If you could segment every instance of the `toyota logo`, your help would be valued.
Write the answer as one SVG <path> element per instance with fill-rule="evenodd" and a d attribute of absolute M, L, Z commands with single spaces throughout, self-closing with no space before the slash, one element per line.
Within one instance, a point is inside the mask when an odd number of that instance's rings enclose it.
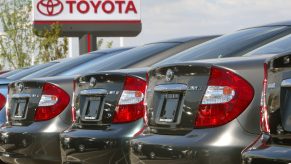
<path fill-rule="evenodd" d="M 91 76 L 89 85 L 92 87 L 94 87 L 96 84 L 96 80 L 93 76 L 92 78 Z"/>
<path fill-rule="evenodd" d="M 64 7 L 62 2 L 59 0 L 40 0 L 37 5 L 37 8 L 40 13 L 46 16 L 55 16 L 59 14 L 63 11 Z"/>
<path fill-rule="evenodd" d="M 24 84 L 22 83 L 18 83 L 18 84 L 17 88 L 19 92 L 22 92 L 24 88 Z"/>
<path fill-rule="evenodd" d="M 174 72 L 170 69 L 168 69 L 166 73 L 166 81 L 171 81 L 174 77 Z"/>

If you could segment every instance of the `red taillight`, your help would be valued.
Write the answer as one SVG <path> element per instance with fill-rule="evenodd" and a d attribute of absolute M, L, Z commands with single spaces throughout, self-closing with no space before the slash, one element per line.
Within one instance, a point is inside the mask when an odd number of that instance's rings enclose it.
<path fill-rule="evenodd" d="M 261 99 L 260 114 L 260 123 L 261 131 L 266 133 L 270 133 L 270 131 L 268 119 L 268 115 L 267 106 L 266 97 L 268 81 L 267 82 L 268 74 L 268 68 L 267 64 L 264 64 L 264 72 L 263 87 Z"/>
<path fill-rule="evenodd" d="M 211 70 L 210 77 L 208 83 L 208 87 L 201 103 L 199 107 L 198 114 L 197 112 L 195 123 L 195 127 L 198 128 L 215 127 L 223 125 L 231 121 L 241 114 L 248 106 L 251 102 L 253 98 L 254 94 L 254 90 L 252 86 L 245 80 L 241 77 L 234 73 L 228 70 L 216 67 L 212 67 Z"/>
<path fill-rule="evenodd" d="M 6 102 L 6 97 L 4 95 L 0 94 L 0 109 L 1 111 L 4 106 L 5 106 Z"/>
<path fill-rule="evenodd" d="M 115 110 L 115 114 L 113 119 L 113 123 L 126 123 L 130 122 L 135 121 L 145 116 L 145 106 L 144 101 L 146 86 L 146 81 L 142 79 L 135 77 L 131 77 L 127 76 L 125 80 L 123 91 L 119 101 L 118 105 Z"/>
<path fill-rule="evenodd" d="M 58 115 L 66 108 L 70 101 L 70 97 L 65 91 L 58 87 L 54 85 L 49 83 L 45 83 L 43 87 L 42 96 L 35 114 L 34 119 L 36 121 L 44 121 L 49 120 L 57 116 Z"/>

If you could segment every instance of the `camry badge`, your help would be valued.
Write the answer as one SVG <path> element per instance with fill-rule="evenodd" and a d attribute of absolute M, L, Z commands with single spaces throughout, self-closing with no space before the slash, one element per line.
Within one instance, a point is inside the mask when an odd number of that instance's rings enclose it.
<path fill-rule="evenodd" d="M 166 81 L 168 81 L 168 82 L 172 80 L 174 77 L 174 72 L 170 69 L 168 69 L 166 73 Z"/>
<path fill-rule="evenodd" d="M 90 80 L 90 84 L 88 84 L 92 87 L 96 85 L 96 79 L 93 77 L 91 77 Z"/>

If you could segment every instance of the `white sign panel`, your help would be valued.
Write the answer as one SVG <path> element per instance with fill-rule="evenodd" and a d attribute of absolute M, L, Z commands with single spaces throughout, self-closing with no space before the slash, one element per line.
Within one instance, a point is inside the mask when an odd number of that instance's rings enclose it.
<path fill-rule="evenodd" d="M 141 22 L 141 0 L 33 0 L 33 22 L 37 24 L 43 22 L 68 22 L 72 23 L 93 22 Z"/>

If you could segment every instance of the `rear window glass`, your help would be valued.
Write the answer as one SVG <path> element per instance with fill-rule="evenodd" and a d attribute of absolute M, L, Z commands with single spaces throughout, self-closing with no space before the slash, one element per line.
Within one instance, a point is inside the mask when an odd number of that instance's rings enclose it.
<path fill-rule="evenodd" d="M 290 52 L 291 50 L 291 35 L 288 35 L 284 37 L 266 45 L 253 51 L 246 54 L 246 56 L 257 55 L 272 54 L 276 54 L 286 52 Z"/>
<path fill-rule="evenodd" d="M 224 35 L 215 39 L 211 40 L 207 42 L 190 49 L 182 52 L 163 61 L 159 63 L 155 64 L 155 66 L 162 64 L 173 63 L 177 62 L 186 61 L 205 59 L 218 58 L 228 57 L 241 56 L 263 45 L 263 43 L 266 44 L 276 39 L 277 35 L 285 32 L 288 28 L 285 26 L 278 26 L 274 27 L 260 27 L 241 30 L 230 34 Z M 268 40 L 268 42 L 265 41 Z"/>
<path fill-rule="evenodd" d="M 55 65 L 38 71 L 23 78 L 24 79 L 38 78 L 43 77 L 56 76 L 60 74 L 73 68 L 73 69 L 78 67 L 82 65 L 85 65 L 93 60 L 105 58 L 110 56 L 115 55 L 121 52 L 128 50 L 128 48 L 125 48 L 121 49 L 114 49 L 110 51 L 106 50 L 108 51 L 102 50 L 98 51 L 88 54 L 79 56 L 75 58 L 69 58 L 69 60 L 66 60 L 60 63 Z M 107 51 L 108 53 L 108 54 L 106 53 Z"/>
<path fill-rule="evenodd" d="M 43 64 L 42 64 L 31 67 L 27 69 L 24 69 L 20 71 L 15 74 L 14 74 L 11 76 L 6 77 L 11 80 L 18 80 L 26 76 L 31 74 L 32 73 L 40 70 L 54 65 L 58 63 L 59 62 L 51 62 Z"/>
<path fill-rule="evenodd" d="M 155 44 L 150 44 L 138 47 L 119 54 L 115 55 L 114 56 L 101 59 L 92 60 L 91 62 L 71 69 L 60 74 L 62 76 L 68 76 L 86 73 L 92 73 L 97 71 L 108 70 L 120 69 L 125 68 L 140 61 L 158 54 L 159 53 L 176 46 L 179 43 L 153 43 Z"/>

